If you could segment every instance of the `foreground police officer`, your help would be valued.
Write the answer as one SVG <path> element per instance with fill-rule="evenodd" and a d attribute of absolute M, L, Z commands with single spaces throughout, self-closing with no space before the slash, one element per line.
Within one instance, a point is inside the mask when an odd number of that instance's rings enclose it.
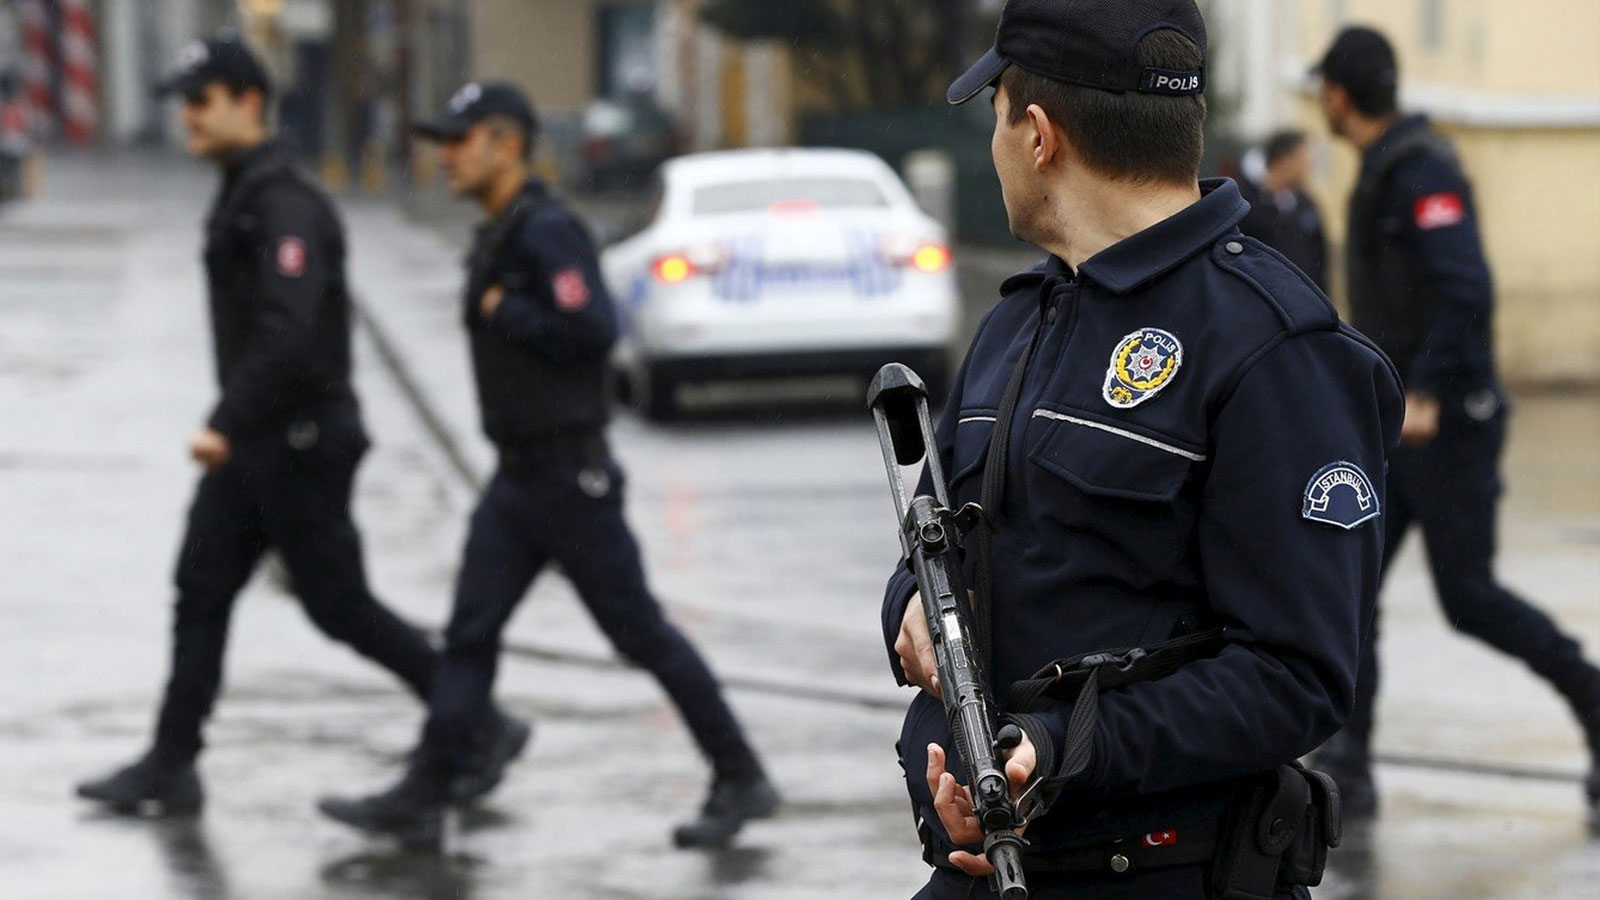
<path fill-rule="evenodd" d="M 1025 867 L 1035 898 L 1305 897 L 1334 826 L 1328 781 L 1288 765 L 1339 729 L 1352 702 L 1362 625 L 1371 611 L 1381 555 L 1381 472 L 1401 426 L 1399 378 L 1382 353 L 1341 322 L 1329 302 L 1278 254 L 1237 230 L 1247 207 L 1231 180 L 1197 182 L 1202 140 L 1205 25 L 1193 0 L 1010 0 L 1003 9 L 995 47 L 949 89 L 960 104 L 994 86 L 994 157 L 1013 234 L 1049 253 L 1040 264 L 1003 282 L 1000 301 L 982 320 L 937 433 L 955 504 L 981 500 L 986 520 L 966 550 L 980 633 L 989 632 L 992 683 L 1027 739 L 1009 755 L 1008 776 L 1045 805 L 1028 827 Z M 958 785 L 927 632 L 911 576 L 902 565 L 888 583 L 882 621 L 895 675 L 921 688 L 905 719 L 900 749 L 926 859 L 937 868 L 918 898 L 992 897 L 966 790 Z"/>
<path fill-rule="evenodd" d="M 1403 442 L 1389 469 L 1385 562 L 1391 560 L 1411 524 L 1420 527 L 1440 604 L 1453 626 L 1524 662 L 1565 696 L 1584 728 L 1594 761 L 1585 789 L 1592 816 L 1600 823 L 1600 671 L 1584 660 L 1578 642 L 1561 632 L 1548 616 L 1502 587 L 1493 576 L 1496 506 L 1501 488 L 1499 458 L 1505 438 L 1507 412 L 1494 367 L 1492 344 L 1493 292 L 1470 187 L 1452 145 L 1419 115 L 1402 116 L 1397 107 L 1398 65 L 1388 40 L 1369 28 L 1349 28 L 1337 36 L 1319 67 L 1322 106 L 1331 129 L 1359 149 L 1363 165 L 1350 205 L 1347 263 L 1352 322 L 1381 346 L 1400 368 L 1407 390 Z M 1369 753 L 1378 673 L 1375 644 L 1364 653 L 1356 707 L 1349 726 L 1318 755 L 1318 764 L 1338 777 L 1352 813 L 1377 809 Z"/>
<path fill-rule="evenodd" d="M 716 776 L 700 816 L 673 833 L 679 846 L 711 846 L 728 842 L 748 818 L 770 815 L 778 799 L 703 659 L 665 616 L 647 588 L 637 545 L 622 516 L 623 473 L 608 451 L 603 429 L 608 418 L 607 355 L 617 333 L 616 311 L 600 279 L 598 260 L 584 226 L 529 171 L 537 120 L 518 89 L 503 83 L 472 83 L 457 93 L 441 116 L 418 127 L 420 135 L 441 142 L 441 160 L 453 191 L 480 203 L 489 218 L 477 231 L 468 262 L 464 310 L 485 433 L 499 450 L 499 467 L 473 515 L 442 660 L 417 760 L 393 789 L 366 799 L 323 801 L 322 810 L 335 819 L 369 830 L 425 840 L 438 833 L 446 780 L 471 764 L 489 702 L 503 627 L 536 576 L 548 561 L 559 562 L 604 632 L 622 654 L 653 673 L 677 705 Z"/>
<path fill-rule="evenodd" d="M 178 564 L 172 668 L 151 750 L 131 767 L 77 788 L 80 795 L 126 811 L 154 801 L 173 813 L 198 810 L 203 796 L 193 763 L 202 746 L 201 730 L 218 690 L 229 621 L 235 599 L 267 547 L 280 552 L 303 607 L 320 629 L 391 671 L 420 696 L 427 696 L 437 657 L 425 640 L 372 597 L 365 578 L 360 541 L 349 510 L 354 475 L 368 444 L 350 382 L 350 305 L 344 273 L 345 246 L 339 219 L 329 199 L 296 171 L 289 150 L 270 136 L 265 119 L 270 89 L 265 71 L 234 34 L 228 32 L 184 48 L 178 70 L 161 88 L 183 97 L 182 119 L 191 153 L 217 161 L 223 180 L 206 225 L 205 253 L 220 399 L 190 443 L 190 453 L 205 470 L 192 506 Z"/>

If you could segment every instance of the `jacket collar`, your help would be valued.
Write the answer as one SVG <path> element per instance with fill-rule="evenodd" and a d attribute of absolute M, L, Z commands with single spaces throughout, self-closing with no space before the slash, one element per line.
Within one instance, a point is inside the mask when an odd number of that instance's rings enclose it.
<path fill-rule="evenodd" d="M 1103 250 L 1081 264 L 1080 273 L 1114 294 L 1128 294 L 1146 285 L 1212 245 L 1220 238 L 1234 231 L 1250 208 L 1231 179 L 1222 178 L 1201 181 L 1201 199 L 1170 217 Z"/>
<path fill-rule="evenodd" d="M 1413 114 L 1399 117 L 1381 136 L 1362 152 L 1363 165 L 1368 165 L 1384 154 L 1399 140 L 1419 129 L 1426 128 L 1428 124 L 1428 118 L 1422 114 Z"/>

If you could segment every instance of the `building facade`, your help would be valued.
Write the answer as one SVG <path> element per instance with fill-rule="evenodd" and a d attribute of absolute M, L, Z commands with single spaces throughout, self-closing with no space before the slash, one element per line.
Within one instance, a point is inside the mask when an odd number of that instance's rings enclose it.
<path fill-rule="evenodd" d="M 1402 108 L 1428 114 L 1457 144 L 1474 186 L 1497 291 L 1497 350 L 1505 378 L 1515 383 L 1600 383 L 1600 51 L 1600 4 L 1589 0 L 1212 0 L 1212 29 L 1219 38 L 1213 63 L 1235 127 L 1246 137 L 1259 137 L 1280 125 L 1297 124 L 1313 134 L 1319 163 L 1314 191 L 1328 216 L 1331 236 L 1342 244 L 1347 200 L 1359 166 L 1355 151 L 1330 137 L 1316 107 L 1313 82 L 1305 73 L 1345 24 L 1367 24 L 1388 34 L 1400 57 Z"/>

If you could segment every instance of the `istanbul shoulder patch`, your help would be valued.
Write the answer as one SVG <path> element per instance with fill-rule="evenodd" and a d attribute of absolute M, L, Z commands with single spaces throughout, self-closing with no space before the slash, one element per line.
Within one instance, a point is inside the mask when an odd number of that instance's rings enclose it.
<path fill-rule="evenodd" d="M 1312 476 L 1305 489 L 1302 506 L 1302 518 L 1350 530 L 1381 515 L 1380 500 L 1372 482 L 1359 466 L 1349 462 L 1339 461 L 1324 466 Z"/>

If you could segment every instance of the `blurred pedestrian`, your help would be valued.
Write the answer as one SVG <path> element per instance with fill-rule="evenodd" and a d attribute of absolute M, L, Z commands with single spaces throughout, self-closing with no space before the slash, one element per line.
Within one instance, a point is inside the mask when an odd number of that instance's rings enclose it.
<path fill-rule="evenodd" d="M 1320 102 L 1331 130 L 1361 152 L 1361 172 L 1350 203 L 1346 265 L 1352 322 L 1381 346 L 1402 372 L 1407 391 L 1403 444 L 1392 459 L 1387 480 L 1386 569 L 1411 524 L 1421 531 L 1439 601 L 1451 625 L 1526 663 L 1566 698 L 1585 732 L 1595 764 L 1585 784 L 1591 815 L 1600 820 L 1600 670 L 1583 658 L 1579 644 L 1539 610 L 1503 587 L 1493 575 L 1497 504 L 1502 485 L 1498 464 L 1506 433 L 1507 408 L 1495 370 L 1492 346 L 1493 288 L 1480 237 L 1473 194 L 1453 146 L 1420 115 L 1401 115 L 1397 102 L 1399 66 L 1388 39 L 1372 29 L 1353 27 L 1339 33 L 1316 70 L 1321 78 Z M 1348 727 L 1317 756 L 1318 763 L 1341 780 L 1347 812 L 1371 814 L 1377 806 L 1370 751 L 1378 673 L 1375 626 L 1366 648 L 1353 717 Z"/>
<path fill-rule="evenodd" d="M 1251 205 L 1251 210 L 1240 224 L 1240 230 L 1282 253 L 1326 293 L 1326 241 L 1322 217 L 1314 201 L 1304 188 L 1311 169 L 1310 149 L 1305 132 L 1287 128 L 1274 134 L 1259 147 L 1250 149 L 1242 159 L 1239 186 L 1242 195 Z"/>
<path fill-rule="evenodd" d="M 1248 208 L 1231 180 L 1198 181 L 1204 121 L 1206 25 L 1194 0 L 1008 0 L 993 48 L 949 89 L 955 104 L 990 93 L 995 119 L 992 151 L 1012 232 L 1049 256 L 1006 281 L 975 337 L 935 438 L 956 506 L 977 501 L 984 513 L 964 557 L 980 648 L 1007 721 L 1027 735 L 1005 764 L 1015 789 L 1032 799 L 1023 863 L 1035 900 L 1199 900 L 1206 897 L 1302 898 L 1317 880 L 1338 812 L 1328 781 L 1294 762 L 1342 726 L 1359 667 L 1359 627 L 1374 600 L 1382 543 L 1375 483 L 1399 434 L 1402 395 L 1394 368 L 1290 265 L 1238 232 Z M 882 624 L 894 675 L 919 687 L 898 744 L 926 861 L 937 868 L 918 899 L 992 898 L 983 840 L 940 700 L 932 644 L 912 575 L 903 563 L 887 583 Z"/>
<path fill-rule="evenodd" d="M 154 803 L 171 813 L 195 812 L 204 796 L 194 763 L 202 747 L 201 731 L 219 690 L 229 622 L 236 598 L 269 546 L 280 552 L 303 608 L 320 630 L 392 672 L 420 698 L 428 695 L 437 657 L 422 636 L 373 598 L 366 579 L 360 541 L 349 507 L 357 465 L 369 446 L 350 381 L 351 309 L 344 268 L 345 246 L 340 219 L 330 199 L 297 171 L 289 149 L 272 138 L 267 123 L 269 76 L 235 34 L 227 31 L 183 48 L 177 69 L 160 89 L 180 96 L 189 152 L 216 162 L 223 176 L 206 224 L 204 252 L 220 398 L 188 449 L 204 470 L 188 518 L 177 567 L 172 664 L 151 749 L 132 765 L 78 787 L 79 795 L 126 812 Z"/>
<path fill-rule="evenodd" d="M 484 431 L 499 452 L 499 465 L 471 519 L 446 642 L 420 745 L 403 777 L 391 789 L 363 799 L 325 799 L 320 807 L 329 816 L 363 830 L 429 842 L 438 836 L 451 782 L 494 749 L 495 731 L 490 700 L 504 626 L 537 575 L 550 561 L 559 563 L 602 630 L 623 655 L 650 671 L 668 692 L 715 773 L 701 816 L 673 832 L 679 847 L 726 844 L 748 819 L 772 814 L 779 800 L 704 660 L 666 617 L 647 587 L 637 544 L 623 517 L 623 474 L 606 445 L 608 352 L 617 335 L 617 313 L 602 281 L 588 231 L 529 168 L 538 125 L 532 107 L 518 88 L 499 82 L 463 86 L 440 115 L 416 128 L 419 134 L 440 144 L 441 163 L 454 193 L 479 203 L 487 219 L 476 231 L 467 264 L 463 307 Z"/>

